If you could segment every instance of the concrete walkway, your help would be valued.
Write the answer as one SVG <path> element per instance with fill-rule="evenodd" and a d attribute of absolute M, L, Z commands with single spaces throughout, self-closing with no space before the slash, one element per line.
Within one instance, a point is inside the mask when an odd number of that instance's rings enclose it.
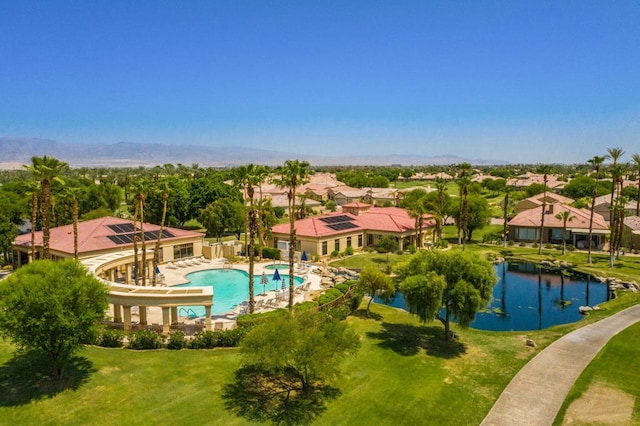
<path fill-rule="evenodd" d="M 491 410 L 483 421 L 481 425 L 551 425 L 572 386 L 583 370 L 613 336 L 640 320 L 640 305 L 636 305 L 609 317 L 569 333 L 556 341 L 543 350 L 522 368 L 505 389 Z"/>

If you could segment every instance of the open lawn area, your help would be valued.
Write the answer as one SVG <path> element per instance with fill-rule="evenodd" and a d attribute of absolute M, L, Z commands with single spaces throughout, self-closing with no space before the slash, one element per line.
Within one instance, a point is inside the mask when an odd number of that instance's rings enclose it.
<path fill-rule="evenodd" d="M 326 410 L 314 423 L 321 425 L 350 424 L 479 424 L 511 378 L 530 358 L 555 339 L 578 326 L 571 324 L 533 332 L 491 332 L 453 328 L 459 338 L 451 343 L 442 341 L 443 330 L 439 323 L 422 324 L 402 310 L 374 304 L 371 318 L 365 318 L 361 311 L 347 320 L 361 337 L 361 347 L 356 355 L 347 359 L 343 366 L 343 375 L 335 384 L 342 392 L 338 398 L 327 403 Z M 142 351 L 88 347 L 60 385 L 49 381 L 41 360 L 26 356 L 12 358 L 13 348 L 4 340 L 0 345 L 0 418 L 4 424 L 145 424 L 187 422 L 224 425 L 247 424 L 246 420 L 230 413 L 224 408 L 223 389 L 233 378 L 240 361 L 238 350 L 232 349 L 170 351 L 166 350 Z M 586 323 L 639 301 L 637 296 L 628 294 L 607 304 L 605 311 L 586 318 Z M 638 350 L 628 352 L 616 363 L 628 365 L 637 359 Z M 525 346 L 525 338 L 536 340 L 537 348 Z"/>

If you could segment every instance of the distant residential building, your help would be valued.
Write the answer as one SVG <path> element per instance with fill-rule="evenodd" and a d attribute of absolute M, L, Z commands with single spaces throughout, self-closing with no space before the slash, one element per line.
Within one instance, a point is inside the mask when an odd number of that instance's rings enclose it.
<path fill-rule="evenodd" d="M 375 247 L 381 238 L 387 236 L 397 239 L 400 249 L 406 248 L 410 244 L 415 244 L 415 221 L 405 209 L 394 207 L 375 207 L 369 204 L 358 202 L 344 204 L 341 212 L 302 219 L 295 222 L 297 244 L 296 251 L 300 253 L 304 251 L 309 255 L 329 256 L 334 251 L 342 252 L 348 247 L 352 247 L 356 252 L 368 247 Z M 289 239 L 289 224 L 279 224 L 272 228 L 271 247 L 285 247 Z M 424 235 L 431 232 L 435 224 L 431 215 L 425 215 L 425 223 L 423 229 L 423 241 L 425 241 Z"/>
<path fill-rule="evenodd" d="M 563 239 L 563 221 L 555 216 L 564 211 L 568 211 L 572 220 L 567 223 L 566 236 L 567 243 L 571 244 L 579 249 L 588 248 L 588 240 L 590 217 L 590 209 L 580 209 L 564 204 L 546 204 L 542 243 L 561 243 Z M 526 242 L 540 242 L 540 228 L 542 216 L 542 206 L 534 208 L 526 210 L 518 214 L 508 222 L 510 240 Z M 604 246 L 605 237 L 610 234 L 607 224 L 602 215 L 595 213 L 592 230 L 592 247 L 600 249 Z"/>
<path fill-rule="evenodd" d="M 629 249 L 636 250 L 640 250 L 640 216 L 626 216 L 623 221 L 623 225 L 622 246 Z"/>
<path fill-rule="evenodd" d="M 598 213 L 603 216 L 606 221 L 609 222 L 611 218 L 611 194 L 607 194 L 595 198 L 594 211 Z M 636 211 L 636 201 L 629 201 L 625 206 L 624 211 L 624 215 L 627 216 L 635 215 Z"/>
<path fill-rule="evenodd" d="M 547 192 L 545 196 L 544 192 L 520 201 L 514 206 L 515 213 L 517 214 L 522 212 L 528 210 L 542 206 L 543 202 L 546 204 L 552 204 L 559 203 L 568 205 L 574 202 L 574 200 L 568 197 L 557 194 L 551 192 Z"/>

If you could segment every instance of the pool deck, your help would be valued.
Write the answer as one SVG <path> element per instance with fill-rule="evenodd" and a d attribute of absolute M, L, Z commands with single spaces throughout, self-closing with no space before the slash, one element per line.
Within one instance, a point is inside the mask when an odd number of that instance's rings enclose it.
<path fill-rule="evenodd" d="M 190 282 L 185 276 L 189 273 L 211 269 L 222 269 L 227 267 L 248 272 L 249 264 L 244 262 L 228 264 L 225 259 L 215 259 L 208 263 L 202 263 L 185 267 L 168 268 L 167 265 L 160 265 L 160 272 L 165 276 L 165 284 L 169 287 Z M 294 272 L 295 277 L 305 277 L 310 283 L 308 291 L 295 295 L 294 303 L 300 303 L 306 300 L 310 293 L 321 289 L 321 276 L 310 271 L 314 268 L 308 268 L 306 272 Z M 222 323 L 224 329 L 234 328 L 237 315 L 243 312 L 244 306 L 239 304 L 233 311 L 219 315 L 212 315 L 212 323 Z M 147 319 L 150 324 L 162 323 L 162 310 L 158 307 L 148 307 Z M 275 270 L 264 267 L 273 264 L 273 261 L 254 263 L 254 275 L 260 277 L 263 272 L 269 275 L 273 274 Z M 271 290 L 262 295 L 262 287 L 259 283 L 255 288 L 256 294 L 256 303 L 274 298 L 278 292 Z M 193 323 L 199 320 L 180 317 L 181 322 Z M 263 312 L 276 309 L 272 307 L 261 307 L 255 312 Z M 281 273 L 288 275 L 288 264 Z M 132 313 L 134 321 L 138 320 L 137 314 Z M 271 282 L 266 287 L 274 287 Z M 215 292 L 214 294 L 214 307 L 215 305 Z"/>

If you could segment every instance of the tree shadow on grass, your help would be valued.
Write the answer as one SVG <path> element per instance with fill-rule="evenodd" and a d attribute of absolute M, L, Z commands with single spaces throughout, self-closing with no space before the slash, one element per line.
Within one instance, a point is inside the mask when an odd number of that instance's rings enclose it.
<path fill-rule="evenodd" d="M 324 402 L 337 398 L 340 394 L 339 389 L 320 383 L 316 383 L 304 393 L 293 377 L 282 374 L 274 374 L 253 366 L 246 366 L 236 371 L 234 383 L 225 384 L 222 396 L 225 402 L 226 409 L 241 417 L 254 422 L 269 422 L 282 425 L 292 425 L 309 424 L 327 410 Z"/>
<path fill-rule="evenodd" d="M 26 404 L 36 400 L 52 397 L 68 389 L 77 390 L 95 370 L 92 363 L 87 358 L 76 356 L 70 359 L 64 370 L 64 375 L 61 379 L 57 379 L 52 365 L 44 354 L 38 351 L 28 351 L 30 352 L 19 353 L 0 367 L 0 406 L 17 406 Z"/>
<path fill-rule="evenodd" d="M 370 312 L 368 318 L 367 316 L 366 309 L 358 309 L 351 314 L 351 316 L 361 319 L 367 320 L 368 319 L 376 321 L 380 321 L 384 318 L 381 314 L 371 311 Z"/>
<path fill-rule="evenodd" d="M 449 359 L 458 357 L 466 352 L 467 345 L 454 339 L 449 341 L 444 340 L 444 332 L 442 328 L 434 326 L 416 326 L 405 324 L 398 324 L 383 322 L 381 331 L 366 333 L 369 338 L 380 340 L 379 345 L 383 348 L 391 350 L 405 356 L 412 356 L 418 354 L 421 350 L 425 350 L 428 355 Z"/>

